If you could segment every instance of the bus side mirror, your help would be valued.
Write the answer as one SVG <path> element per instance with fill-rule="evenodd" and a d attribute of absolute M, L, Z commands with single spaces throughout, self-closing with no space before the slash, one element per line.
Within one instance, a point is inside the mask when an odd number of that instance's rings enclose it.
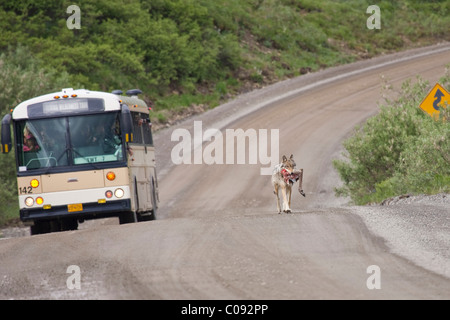
<path fill-rule="evenodd" d="M 3 117 L 1 124 L 1 147 L 2 153 L 8 153 L 10 152 L 12 147 L 11 134 L 11 114 L 8 114 Z"/>
<path fill-rule="evenodd" d="M 122 132 L 124 133 L 125 137 L 125 142 L 132 142 L 133 140 L 133 132 L 132 128 L 133 128 L 131 113 L 127 105 L 126 104 L 122 104 L 121 108 L 121 112 Z"/>

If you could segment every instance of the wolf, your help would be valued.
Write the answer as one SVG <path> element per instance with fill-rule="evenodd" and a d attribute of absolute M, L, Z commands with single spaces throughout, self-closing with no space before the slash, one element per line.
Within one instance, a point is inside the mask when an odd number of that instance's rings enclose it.
<path fill-rule="evenodd" d="M 290 213 L 291 211 L 290 207 L 292 187 L 295 182 L 299 181 L 298 190 L 302 196 L 306 196 L 302 188 L 303 173 L 303 169 L 297 169 L 296 164 L 293 158 L 292 153 L 289 159 L 284 155 L 283 155 L 281 163 L 275 166 L 272 175 L 272 184 L 274 188 L 274 193 L 277 198 L 277 207 L 278 213 L 281 213 L 280 200 L 279 193 L 279 189 L 281 189 L 283 200 L 283 212 Z"/>

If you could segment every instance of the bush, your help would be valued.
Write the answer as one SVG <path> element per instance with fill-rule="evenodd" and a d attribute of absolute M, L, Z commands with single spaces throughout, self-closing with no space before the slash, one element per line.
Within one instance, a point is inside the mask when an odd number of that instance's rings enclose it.
<path fill-rule="evenodd" d="M 16 49 L 9 49 L 7 52 L 0 55 L 0 119 L 13 107 L 24 100 L 53 91 L 59 91 L 60 89 L 69 85 L 68 76 L 66 73 L 57 74 L 53 72 L 46 71 L 40 64 L 29 52 L 28 48 L 19 45 Z M 17 204 L 16 168 L 14 152 L 7 154 L 0 154 L 0 189 L 0 220 L 2 220 L 2 214 L 10 204 Z"/>
<path fill-rule="evenodd" d="M 406 193 L 433 193 L 450 191 L 450 126 L 448 122 L 450 111 L 446 109 L 442 109 L 440 120 L 436 121 L 419 109 L 419 104 L 428 93 L 430 85 L 419 77 L 414 85 L 409 80 L 402 85 L 402 93 L 399 98 L 380 107 L 380 112 L 355 130 L 354 134 L 344 142 L 344 156 L 348 160 L 334 160 L 333 165 L 338 172 L 343 182 L 343 186 L 336 189 L 336 194 L 350 197 L 355 204 L 364 204 L 370 202 L 378 202 L 389 197 Z M 444 86 L 450 84 L 450 77 L 447 69 L 447 75 L 440 81 Z"/>
<path fill-rule="evenodd" d="M 373 55 L 401 49 L 419 43 L 423 45 L 434 42 L 438 39 L 450 40 L 447 30 L 450 20 L 448 1 L 423 2 L 415 0 L 379 1 L 382 14 L 382 29 L 373 31 L 366 28 L 366 9 L 372 2 L 368 0 L 331 1 L 323 0 L 213 0 L 84 0 L 78 4 L 81 12 L 81 29 L 69 30 L 66 26 L 67 8 L 71 3 L 65 0 L 23 1 L 5 0 L 0 2 L 0 50 L 25 44 L 47 69 L 69 74 L 69 81 L 93 90 L 109 91 L 117 89 L 141 88 L 146 95 L 144 99 L 163 100 L 175 92 L 184 93 L 211 94 L 219 83 L 234 77 L 240 85 L 226 88 L 228 92 L 247 89 L 252 81 L 256 87 L 303 73 Z M 248 75 L 256 68 L 266 72 L 269 76 Z"/>

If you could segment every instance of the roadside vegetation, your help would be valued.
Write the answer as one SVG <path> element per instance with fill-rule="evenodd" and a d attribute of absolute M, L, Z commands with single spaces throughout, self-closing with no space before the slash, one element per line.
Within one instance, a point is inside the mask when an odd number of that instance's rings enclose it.
<path fill-rule="evenodd" d="M 381 10 L 381 30 L 370 30 L 365 26 L 369 15 L 366 11 L 373 1 L 365 0 L 213 0 L 84 0 L 77 3 L 67 0 L 38 1 L 30 0 L 5 0 L 0 2 L 0 116 L 19 103 L 31 97 L 68 87 L 107 91 L 140 88 L 144 93 L 143 97 L 153 108 L 152 120 L 155 128 L 172 124 L 176 120 L 214 107 L 236 95 L 282 80 L 329 67 L 375 56 L 381 54 L 450 40 L 450 2 L 445 0 L 426 1 L 410 0 L 376 1 Z M 4 219 L 6 211 L 17 217 L 16 202 L 15 166 L 12 155 L 1 155 L 0 163 L 0 224 Z M 65 11 L 72 4 L 79 5 L 81 29 L 68 29 L 65 23 L 71 14 Z"/>
<path fill-rule="evenodd" d="M 434 85 L 418 77 L 415 82 L 409 80 L 402 85 L 398 98 L 393 100 L 387 99 L 380 107 L 379 113 L 369 119 L 362 125 L 356 128 L 352 136 L 344 142 L 344 160 L 335 160 L 333 164 L 343 181 L 343 186 L 336 189 L 336 195 L 349 196 L 355 204 L 378 203 L 388 198 L 405 194 L 425 194 L 450 193 L 450 107 L 440 109 L 439 119 L 435 120 L 418 107 Z M 439 83 L 448 89 L 450 85 L 450 76 L 449 65 Z M 387 86 L 386 91 L 391 91 L 395 89 Z"/>

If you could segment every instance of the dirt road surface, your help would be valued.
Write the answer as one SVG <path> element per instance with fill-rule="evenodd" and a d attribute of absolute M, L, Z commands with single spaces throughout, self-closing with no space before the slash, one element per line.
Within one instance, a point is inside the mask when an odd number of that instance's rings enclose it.
<path fill-rule="evenodd" d="M 0 240 L 0 299 L 450 299 L 450 218 L 448 197 L 442 195 L 437 202 L 398 204 L 382 207 L 356 207 L 347 205 L 348 199 L 336 198 L 333 191 L 339 180 L 331 165 L 332 159 L 340 156 L 342 142 L 359 123 L 377 112 L 377 103 L 381 101 L 383 77 L 396 87 L 404 81 L 419 74 L 433 84 L 443 75 L 446 64 L 450 63 L 450 44 L 445 43 L 436 46 L 390 55 L 322 71 L 279 83 L 241 96 L 215 109 L 160 132 L 155 137 L 159 175 L 160 204 L 158 220 L 144 223 L 118 225 L 116 220 L 104 220 L 85 225 L 82 230 Z M 223 164 L 188 164 L 174 165 L 170 153 L 179 142 L 170 140 L 175 128 L 185 128 L 194 135 L 194 121 L 201 121 L 203 133 L 208 129 L 219 129 L 225 135 L 227 129 L 256 129 L 279 130 L 279 156 L 294 154 L 298 167 L 304 169 L 305 199 L 294 191 L 291 214 L 277 214 L 269 176 L 260 174 L 260 168 L 268 167 L 259 160 L 254 164 Z M 80 268 L 80 289 L 69 289 L 67 268 L 73 264 Z M 373 283 L 380 284 L 379 289 L 369 289 Z"/>

